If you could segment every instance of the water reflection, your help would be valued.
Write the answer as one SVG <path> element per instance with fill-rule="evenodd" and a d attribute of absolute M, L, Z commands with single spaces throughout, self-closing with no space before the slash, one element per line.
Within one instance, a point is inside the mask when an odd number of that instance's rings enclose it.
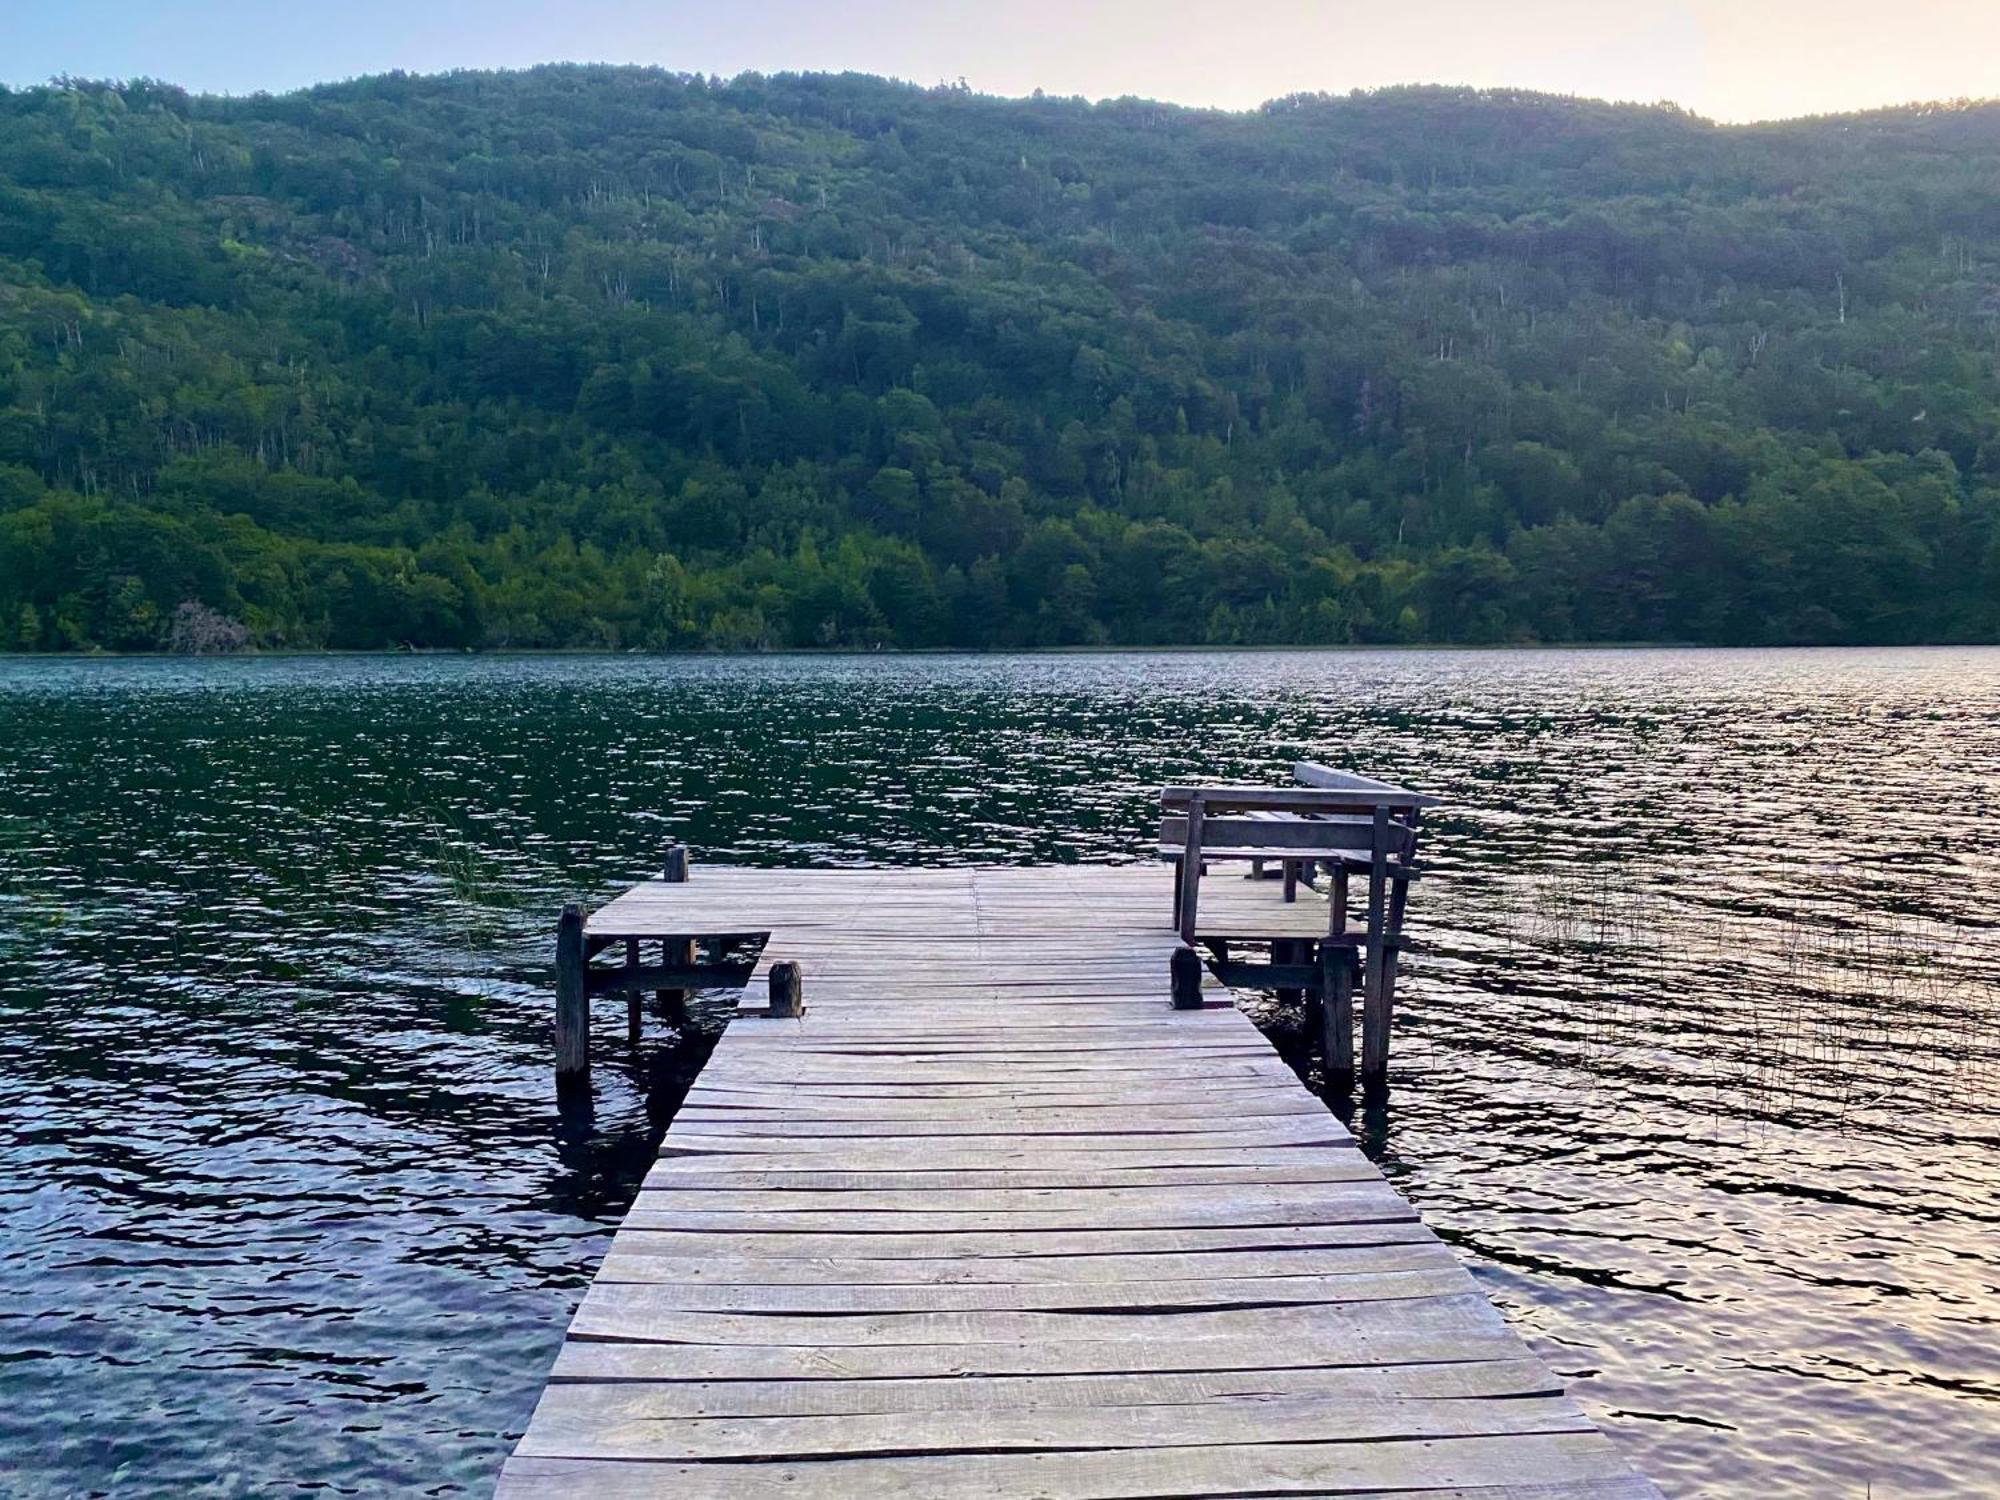
<path fill-rule="evenodd" d="M 482 1490 L 526 1413 L 576 1296 L 714 1034 L 713 1016 L 626 1046 L 622 1006 L 601 1006 L 588 1100 L 558 1103 L 547 1072 L 548 928 L 563 899 L 596 900 L 655 868 L 673 836 L 708 858 L 763 864 L 1138 858 L 1161 781 L 1278 775 L 1292 757 L 1348 759 L 1444 793 L 1402 990 L 1393 1106 L 1352 1119 L 1357 1135 L 1651 1473 L 1676 1494 L 1986 1494 L 2000 1491 L 1995 1068 L 2000 955 L 1989 894 L 2000 871 L 2000 652 L 1478 653 L 656 661 L 620 658 L 8 663 L 0 666 L 0 1059 L 13 1127 L 0 1158 L 0 1452 L 23 1493 L 326 1486 L 347 1493 Z M 1312 1073 L 1300 1020 L 1256 999 L 1280 1050 Z"/>

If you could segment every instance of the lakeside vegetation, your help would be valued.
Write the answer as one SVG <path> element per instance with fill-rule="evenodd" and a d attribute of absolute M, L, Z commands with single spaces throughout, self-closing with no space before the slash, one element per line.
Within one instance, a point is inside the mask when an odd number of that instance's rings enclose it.
<path fill-rule="evenodd" d="M 1937 107 L 1726 129 L 1675 110 L 1445 88 L 1286 99 L 1244 116 L 1125 101 L 1005 100 L 852 76 L 688 78 L 645 69 L 554 67 L 524 73 L 372 78 L 278 97 L 202 98 L 150 81 L 0 91 L 0 649 L 940 646 L 1558 641 L 1899 642 L 2000 639 L 2000 106 Z"/>

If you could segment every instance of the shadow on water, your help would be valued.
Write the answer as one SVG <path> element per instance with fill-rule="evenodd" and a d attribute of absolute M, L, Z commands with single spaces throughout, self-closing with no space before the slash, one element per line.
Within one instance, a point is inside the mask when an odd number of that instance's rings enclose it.
<path fill-rule="evenodd" d="M 653 1164 L 664 1132 L 714 1049 L 736 1000 L 697 998 L 687 1019 L 676 1024 L 649 1013 L 641 1040 L 633 1047 L 621 1029 L 615 1041 L 595 1035 L 592 1076 L 575 1082 L 549 1082 L 555 1110 L 553 1143 L 560 1168 L 543 1206 L 550 1212 L 597 1220 L 622 1214 Z M 621 1112 L 600 1121 L 597 1104 L 598 1092 L 608 1086 L 641 1102 L 639 1113 Z"/>

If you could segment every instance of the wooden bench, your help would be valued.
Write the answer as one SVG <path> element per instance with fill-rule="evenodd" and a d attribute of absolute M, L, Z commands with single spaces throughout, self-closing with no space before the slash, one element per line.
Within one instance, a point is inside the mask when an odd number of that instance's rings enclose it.
<path fill-rule="evenodd" d="M 1362 1083 L 1372 1095 L 1386 1090 L 1389 1026 L 1409 883 L 1417 876 L 1416 853 L 1423 811 L 1439 799 L 1310 761 L 1294 766 L 1295 787 L 1170 786 L 1161 793 L 1160 854 L 1174 861 L 1174 923 L 1189 949 L 1202 940 L 1213 951 L 1215 972 L 1228 983 L 1268 984 L 1282 991 L 1312 992 L 1320 998 L 1328 1073 L 1336 1088 L 1353 1084 L 1351 994 L 1357 953 L 1364 997 Z M 1271 961 L 1263 966 L 1234 959 L 1224 938 L 1203 938 L 1199 924 L 1199 890 L 1207 864 L 1224 860 L 1283 866 L 1286 902 L 1295 900 L 1298 881 L 1320 867 L 1332 875 L 1327 930 L 1316 946 L 1291 937 L 1270 936 Z M 1366 928 L 1348 931 L 1349 880 L 1356 869 L 1368 875 Z M 1227 935 L 1258 942 L 1257 934 Z"/>

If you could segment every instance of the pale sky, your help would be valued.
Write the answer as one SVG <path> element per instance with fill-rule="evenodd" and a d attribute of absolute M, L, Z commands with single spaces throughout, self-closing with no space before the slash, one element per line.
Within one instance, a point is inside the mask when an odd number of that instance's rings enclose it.
<path fill-rule="evenodd" d="M 929 84 L 963 77 L 980 92 L 1142 96 L 1240 110 L 1285 93 L 1416 83 L 1510 86 L 1644 102 L 1669 99 L 1717 120 L 1770 119 L 1935 99 L 2000 95 L 2000 0 L 1359 0 L 856 0 L 348 0 L 334 4 L 270 0 L 0 0 L 0 83 L 33 84 L 61 72 L 90 77 L 153 76 L 203 91 L 281 90 L 362 73 L 523 66 L 549 61 L 631 62 L 706 73 L 862 70 Z"/>

